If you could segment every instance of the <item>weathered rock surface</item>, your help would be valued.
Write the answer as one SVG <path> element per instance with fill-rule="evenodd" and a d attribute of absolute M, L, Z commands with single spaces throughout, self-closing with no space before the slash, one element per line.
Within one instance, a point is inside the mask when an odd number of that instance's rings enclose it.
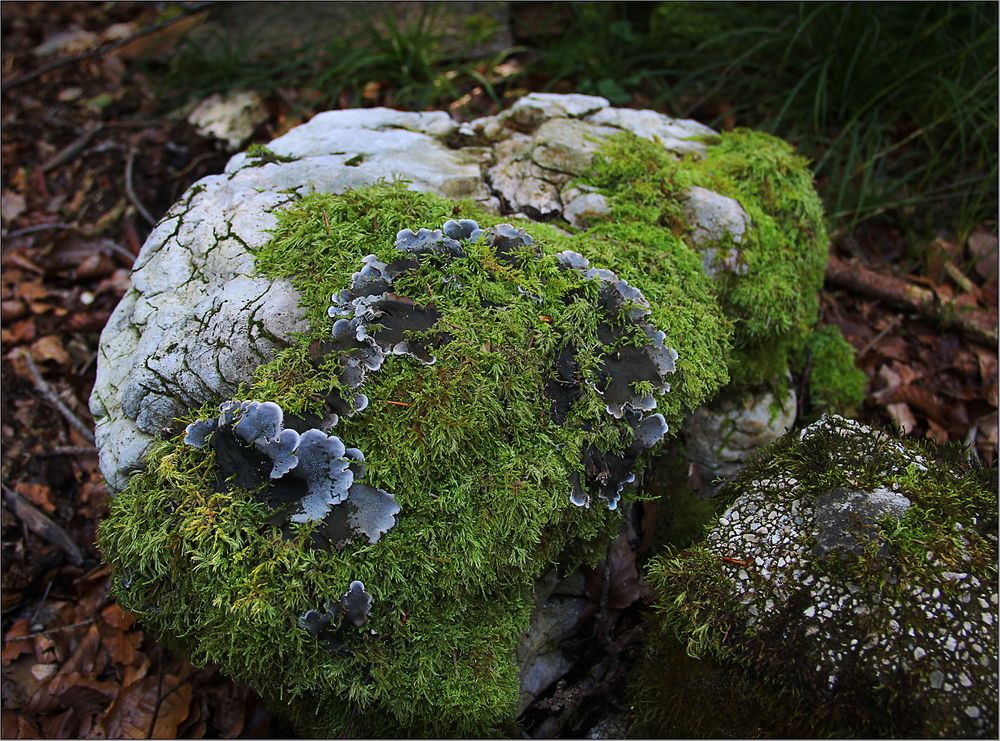
<path fill-rule="evenodd" d="M 713 481 L 730 479 L 738 473 L 747 457 L 756 448 L 776 439 L 794 426 L 797 408 L 795 391 L 790 388 L 787 397 L 780 404 L 770 390 L 747 391 L 737 398 L 724 398 L 696 410 L 685 422 L 683 430 L 689 460 L 698 464 L 701 470 L 701 485 L 711 493 L 719 488 Z"/>
<path fill-rule="evenodd" d="M 187 116 L 188 122 L 194 126 L 200 135 L 220 140 L 229 151 L 234 151 L 251 137 L 256 126 L 266 121 L 267 113 L 262 100 L 255 92 L 243 91 L 234 91 L 224 95 L 216 94 L 201 101 Z"/>
<path fill-rule="evenodd" d="M 239 154 L 231 158 L 223 174 L 202 179 L 166 214 L 146 242 L 133 270 L 133 284 L 102 333 L 95 387 L 91 398 L 102 470 L 112 490 L 121 490 L 156 436 L 183 411 L 212 400 L 230 398 L 239 382 L 249 380 L 255 368 L 266 362 L 303 326 L 295 292 L 286 282 L 255 277 L 251 250 L 265 243 L 276 220 L 274 214 L 299 195 L 314 191 L 336 193 L 397 177 L 409 179 L 411 188 L 454 198 L 472 198 L 490 209 L 524 213 L 532 218 L 563 219 L 576 227 L 608 213 L 600 195 L 566 187 L 570 179 L 587 168 L 602 137 L 622 128 L 650 138 L 659 137 L 667 149 L 679 153 L 700 151 L 705 145 L 685 138 L 711 136 L 714 131 L 693 121 L 679 121 L 651 111 L 626 111 L 610 108 L 607 100 L 596 96 L 530 94 L 499 115 L 459 125 L 443 112 L 410 113 L 379 108 L 324 112 L 268 144 L 271 156 Z"/>
<path fill-rule="evenodd" d="M 520 669 L 520 681 L 521 693 L 518 713 L 522 712 L 537 696 L 565 675 L 573 666 L 573 662 L 563 654 L 560 644 L 575 634 L 579 618 L 587 603 L 585 581 L 582 572 L 577 571 L 563 579 L 559 579 L 556 569 L 543 576 L 536 585 L 536 599 L 529 629 L 518 644 L 517 655 Z"/>
<path fill-rule="evenodd" d="M 693 226 L 690 236 L 694 245 L 703 250 L 703 267 L 709 275 L 714 276 L 720 269 L 743 275 L 747 269 L 738 248 L 752 222 L 737 200 L 713 192 L 707 189 L 695 186 L 685 193 L 685 206 L 689 220 Z"/>

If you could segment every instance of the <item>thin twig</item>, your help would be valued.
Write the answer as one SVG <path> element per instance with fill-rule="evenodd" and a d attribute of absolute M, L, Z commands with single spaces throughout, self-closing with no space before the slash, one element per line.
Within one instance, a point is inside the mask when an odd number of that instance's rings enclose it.
<path fill-rule="evenodd" d="M 37 456 L 43 458 L 47 458 L 67 456 L 90 455 L 96 455 L 97 451 L 95 447 L 77 446 L 57 446 L 51 450 L 39 452 Z"/>
<path fill-rule="evenodd" d="M 410 405 L 409 403 L 391 400 L 386 400 L 385 403 L 391 405 L 402 407 L 409 407 Z"/>
<path fill-rule="evenodd" d="M 53 582 L 49 581 L 41 599 L 28 621 L 28 626 L 32 626 L 34 622 L 44 605 L 52 588 Z"/>
<path fill-rule="evenodd" d="M 67 422 L 72 426 L 91 444 L 95 444 L 95 438 L 93 433 L 66 405 L 43 378 L 30 355 L 24 348 L 20 348 L 18 354 L 23 360 L 33 380 L 36 390 L 63 415 Z"/>
<path fill-rule="evenodd" d="M 73 229 L 74 225 L 63 222 L 53 222 L 51 223 L 35 224 L 8 232 L 3 233 L 3 238 L 12 238 L 45 231 L 59 229 Z"/>
<path fill-rule="evenodd" d="M 162 689 L 164 674 L 162 670 L 162 655 L 161 657 L 161 671 L 159 676 L 158 695 L 147 734 L 146 738 L 150 740 L 155 729 L 156 722 L 163 702 L 184 685 L 196 674 L 198 670 L 191 670 L 167 691 L 163 693 Z"/>
<path fill-rule="evenodd" d="M 163 700 L 163 683 L 164 679 L 163 654 L 161 649 L 158 660 L 158 677 L 157 696 L 146 736 L 146 739 L 151 739 L 153 734 Z"/>
<path fill-rule="evenodd" d="M 869 341 L 861 350 L 857 352 L 857 358 L 859 359 L 865 355 L 870 350 L 902 321 L 902 317 L 896 313 L 892 318 L 889 324 Z"/>
<path fill-rule="evenodd" d="M 81 565 L 84 560 L 84 555 L 75 541 L 65 531 L 62 527 L 30 503 L 18 493 L 2 484 L 3 501 L 10 507 L 26 529 L 43 538 L 61 550 L 73 565 Z"/>
<path fill-rule="evenodd" d="M 60 626 L 31 633 L 22 636 L 8 637 L 8 641 L 28 640 L 33 638 L 71 630 L 90 625 L 97 621 L 95 616 L 82 621 L 68 625 Z"/>
<path fill-rule="evenodd" d="M 30 72 L 26 73 L 0 84 L 0 92 L 6 92 L 11 89 L 29 82 L 44 74 L 59 68 L 97 56 L 100 56 L 128 45 L 138 39 L 152 34 L 177 23 L 188 16 L 196 13 L 215 3 L 212 2 L 201 2 L 182 9 L 180 14 L 137 32 L 123 39 L 83 52 L 54 60 Z"/>
<path fill-rule="evenodd" d="M 156 221 L 140 200 L 134 188 L 133 179 L 133 173 L 134 161 L 137 149 L 135 143 L 130 145 L 126 164 L 125 181 L 126 194 L 128 199 L 141 215 L 150 225 L 155 227 Z"/>
<path fill-rule="evenodd" d="M 68 162 L 77 156 L 104 127 L 102 123 L 86 130 L 76 139 L 67 146 L 61 150 L 42 166 L 42 172 L 48 172 Z"/>

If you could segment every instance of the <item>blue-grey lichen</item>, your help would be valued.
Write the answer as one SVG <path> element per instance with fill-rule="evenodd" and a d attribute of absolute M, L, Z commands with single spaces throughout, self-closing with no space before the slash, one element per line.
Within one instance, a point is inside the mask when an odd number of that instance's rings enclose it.
<path fill-rule="evenodd" d="M 338 601 L 327 601 L 321 610 L 309 609 L 298 618 L 298 626 L 307 631 L 317 638 L 323 641 L 333 650 L 343 656 L 349 656 L 353 653 L 347 646 L 347 637 L 348 624 L 356 629 L 362 627 L 367 621 L 370 614 L 373 600 L 371 595 L 366 591 L 364 583 L 355 579 Z"/>
<path fill-rule="evenodd" d="M 824 733 L 872 736 L 995 736 L 997 729 L 997 554 L 995 473 L 970 467 L 961 450 L 938 450 L 896 440 L 859 423 L 837 417 L 826 417 L 797 434 L 790 433 L 762 452 L 722 493 L 728 505 L 702 543 L 674 557 L 655 560 L 650 573 L 663 618 L 694 654 L 707 655 L 766 680 L 807 704 Z"/>
<path fill-rule="evenodd" d="M 598 305 L 601 315 L 598 326 L 598 338 L 611 349 L 602 359 L 594 386 L 604 401 L 607 413 L 616 419 L 625 418 L 633 430 L 632 444 L 620 453 L 608 453 L 591 444 L 584 452 L 584 468 L 587 481 L 596 487 L 610 509 L 615 509 L 626 486 L 636 482 L 634 464 L 641 452 L 659 442 L 669 429 L 663 414 L 644 414 L 657 409 L 657 398 L 671 390 L 666 377 L 676 371 L 677 351 L 665 345 L 665 334 L 647 321 L 650 314 L 649 303 L 640 290 L 607 269 L 591 267 L 588 258 L 567 249 L 556 256 L 561 267 L 577 272 L 587 280 L 597 280 L 600 284 Z M 553 401 L 553 415 L 558 421 L 564 417 L 569 406 L 581 393 L 575 347 L 566 344 L 557 356 L 555 374 L 545 387 L 546 395 Z M 577 477 L 571 480 L 570 500 L 578 506 L 589 507 L 590 499 Z M 633 344 L 634 338 L 626 333 L 629 326 L 640 331 L 640 345 Z M 642 383 L 649 389 L 640 392 L 635 389 Z"/>
<path fill-rule="evenodd" d="M 329 542 L 342 549 L 359 535 L 374 543 L 394 525 L 400 507 L 391 494 L 360 482 L 364 472 L 364 456 L 360 450 L 346 447 L 341 439 L 315 428 L 299 431 L 284 427 L 283 410 L 274 402 L 228 401 L 221 405 L 219 418 L 215 420 L 198 420 L 187 426 L 184 443 L 197 448 L 205 448 L 211 438 L 215 450 L 219 484 L 223 489 L 233 484 L 246 488 L 260 488 L 259 499 L 279 510 L 280 516 L 273 521 L 300 524 L 318 522 L 319 545 Z"/>

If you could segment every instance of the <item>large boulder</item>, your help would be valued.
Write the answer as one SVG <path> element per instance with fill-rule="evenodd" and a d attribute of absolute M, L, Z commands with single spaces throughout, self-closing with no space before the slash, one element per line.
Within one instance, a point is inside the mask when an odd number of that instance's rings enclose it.
<path fill-rule="evenodd" d="M 758 384 L 775 374 L 755 357 L 776 358 L 783 379 L 785 346 L 812 326 L 825 246 L 818 203 L 804 164 L 779 140 L 747 132 L 725 135 L 656 113 L 612 109 L 603 98 L 534 94 L 497 116 L 459 125 L 442 113 L 406 113 L 384 109 L 327 112 L 272 142 L 232 157 L 223 174 L 199 181 L 155 228 L 136 262 L 133 283 L 102 336 L 93 406 L 102 469 L 117 497 L 101 530 L 100 545 L 115 568 L 115 595 L 150 627 L 286 705 L 306 733 L 494 734 L 568 668 L 557 644 L 574 633 L 582 596 L 544 592 L 540 578 L 557 564 L 594 562 L 620 526 L 619 504 L 633 499 L 660 439 L 718 391 L 734 368 L 751 368 L 741 380 Z M 742 233 L 718 228 L 717 207 L 698 188 L 738 202 L 748 215 Z M 762 289 L 777 297 L 773 307 L 747 300 Z M 758 192 L 762 166 L 771 173 L 767 190 Z"/>
<path fill-rule="evenodd" d="M 701 543 L 674 556 L 659 557 L 650 567 L 650 581 L 657 594 L 660 631 L 652 656 L 636 680 L 650 734 L 663 729 L 709 735 L 734 732 L 732 727 L 713 725 L 712 718 L 725 719 L 735 698 L 756 725 L 740 728 L 738 735 L 858 734 L 870 737 L 894 736 L 991 737 L 997 733 L 997 507 L 995 474 L 970 465 L 959 451 L 935 451 L 930 446 L 898 441 L 856 422 L 831 415 L 770 445 L 723 490 L 720 516 Z M 693 678 L 714 683 L 696 725 L 665 696 L 664 682 L 685 685 Z M 698 661 L 678 657 L 674 635 Z M 761 708 L 779 706 L 784 725 Z"/>

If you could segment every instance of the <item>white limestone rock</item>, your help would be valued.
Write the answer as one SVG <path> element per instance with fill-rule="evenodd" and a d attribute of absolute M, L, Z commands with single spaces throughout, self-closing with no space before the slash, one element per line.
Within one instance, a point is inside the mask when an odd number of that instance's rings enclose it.
<path fill-rule="evenodd" d="M 701 250 L 703 255 L 703 267 L 709 276 L 713 277 L 721 270 L 741 275 L 747 273 L 747 266 L 739 250 L 745 235 L 752 222 L 738 201 L 701 187 L 696 186 L 688 189 L 683 195 L 686 214 L 691 227 L 690 239 L 693 246 Z"/>
<path fill-rule="evenodd" d="M 729 480 L 738 473 L 749 454 L 758 447 L 778 438 L 794 425 L 797 407 L 795 390 L 790 388 L 787 397 L 780 404 L 770 390 L 748 391 L 738 398 L 725 398 L 699 408 L 684 423 L 683 432 L 689 459 L 701 467 L 702 486 L 713 492 L 719 487 L 712 482 L 716 479 Z"/>
<path fill-rule="evenodd" d="M 183 410 L 230 397 L 236 385 L 249 380 L 255 368 L 268 361 L 304 324 L 296 293 L 286 281 L 271 282 L 255 274 L 251 251 L 267 242 L 276 212 L 310 191 L 336 193 L 396 177 L 409 179 L 411 188 L 454 198 L 471 198 L 492 211 L 519 212 L 536 219 L 565 220 L 578 227 L 608 212 L 601 195 L 567 188 L 572 179 L 587 169 L 602 139 L 620 129 L 635 130 L 640 136 L 659 137 L 672 152 L 701 151 L 702 143 L 683 142 L 684 137 L 712 134 L 706 127 L 654 113 L 613 109 L 603 97 L 536 93 L 524 97 L 505 112 L 460 126 L 444 112 L 404 112 L 383 108 L 328 111 L 267 144 L 275 158 L 240 153 L 231 158 L 222 174 L 201 179 L 172 207 L 149 236 L 134 266 L 131 288 L 116 309 L 101 337 L 95 386 L 91 398 L 102 470 L 113 492 L 124 488 L 129 472 L 139 467 L 149 445 Z M 470 146 L 457 146 L 471 133 Z"/>
<path fill-rule="evenodd" d="M 139 468 L 149 445 L 177 415 L 201 404 L 231 397 L 238 383 L 249 381 L 256 367 L 271 360 L 282 346 L 306 326 L 296 291 L 285 281 L 271 281 L 255 275 L 251 249 L 265 244 L 276 221 L 274 213 L 302 195 L 315 191 L 338 193 L 399 175 L 411 180 L 411 188 L 457 198 L 472 197 L 493 208 L 497 203 L 483 181 L 480 165 L 487 153 L 480 149 L 451 150 L 438 140 L 456 127 L 445 113 L 407 113 L 376 109 L 325 113 L 272 142 L 269 149 L 287 160 L 263 164 L 242 152 L 230 160 L 224 174 L 203 178 L 166 214 L 147 239 L 133 269 L 132 284 L 101 335 L 95 387 L 90 399 L 102 471 L 112 491 L 124 489 L 130 472 Z"/>

